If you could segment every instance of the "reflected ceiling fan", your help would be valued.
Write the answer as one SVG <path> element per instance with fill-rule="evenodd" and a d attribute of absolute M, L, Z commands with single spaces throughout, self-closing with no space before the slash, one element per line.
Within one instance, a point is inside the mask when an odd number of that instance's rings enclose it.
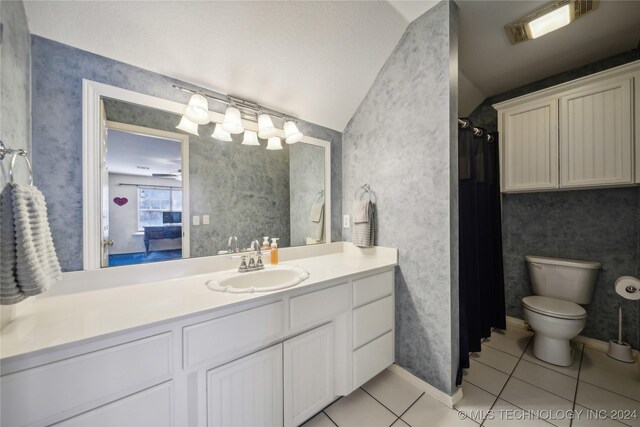
<path fill-rule="evenodd" d="M 182 176 L 182 169 L 178 169 L 177 171 L 168 173 L 152 173 L 153 178 L 154 177 L 163 178 L 172 178 L 177 180 L 181 180 Z"/>

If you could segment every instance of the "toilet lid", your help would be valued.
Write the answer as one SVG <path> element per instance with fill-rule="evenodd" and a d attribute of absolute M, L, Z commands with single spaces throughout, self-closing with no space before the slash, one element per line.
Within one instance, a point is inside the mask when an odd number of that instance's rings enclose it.
<path fill-rule="evenodd" d="M 568 301 L 542 296 L 527 296 L 522 299 L 522 305 L 533 311 L 541 314 L 559 318 L 570 319 L 580 319 L 586 317 L 586 310 L 578 304 Z"/>

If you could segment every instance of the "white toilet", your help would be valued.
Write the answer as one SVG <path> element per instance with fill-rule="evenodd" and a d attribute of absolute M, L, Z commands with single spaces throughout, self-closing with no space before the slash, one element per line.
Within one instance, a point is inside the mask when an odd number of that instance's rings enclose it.
<path fill-rule="evenodd" d="M 601 266 L 599 262 L 562 259 L 526 255 L 525 259 L 527 263 L 534 295 L 522 298 L 525 319 L 534 331 L 533 353 L 538 358 L 549 363 L 562 366 L 568 366 L 572 364 L 573 358 L 570 341 L 582 331 L 586 322 L 586 310 L 578 304 L 588 304 L 591 300 L 598 273 Z"/>

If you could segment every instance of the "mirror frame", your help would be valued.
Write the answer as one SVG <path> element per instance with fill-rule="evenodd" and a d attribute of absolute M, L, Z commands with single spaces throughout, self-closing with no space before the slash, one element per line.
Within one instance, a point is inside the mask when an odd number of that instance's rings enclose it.
<path fill-rule="evenodd" d="M 100 99 L 104 97 L 161 110 L 181 116 L 188 105 L 89 80 L 83 79 L 82 85 L 83 91 L 82 117 L 83 123 L 83 141 L 82 164 L 83 196 L 83 270 L 92 270 L 101 269 L 99 244 L 102 238 L 100 217 L 101 197 L 101 188 L 100 165 L 101 160 L 100 139 Z M 324 147 L 325 227 L 325 244 L 331 243 L 331 149 L 330 142 L 305 135 L 300 142 L 318 146 Z M 225 116 L 220 113 L 209 111 L 211 122 L 222 124 Z M 257 123 L 243 119 L 243 126 L 249 130 L 258 131 Z M 284 138 L 285 134 L 282 129 L 277 129 L 277 136 Z M 179 263 L 185 259 L 174 261 Z"/>

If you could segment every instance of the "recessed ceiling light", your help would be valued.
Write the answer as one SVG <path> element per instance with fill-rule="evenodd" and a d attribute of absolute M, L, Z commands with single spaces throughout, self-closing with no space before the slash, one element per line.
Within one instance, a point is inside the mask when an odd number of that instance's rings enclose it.
<path fill-rule="evenodd" d="M 511 43 L 514 44 L 524 41 L 538 38 L 567 25 L 587 13 L 597 8 L 599 0 L 561 0 L 550 3 L 535 11 L 506 25 L 505 29 Z"/>

